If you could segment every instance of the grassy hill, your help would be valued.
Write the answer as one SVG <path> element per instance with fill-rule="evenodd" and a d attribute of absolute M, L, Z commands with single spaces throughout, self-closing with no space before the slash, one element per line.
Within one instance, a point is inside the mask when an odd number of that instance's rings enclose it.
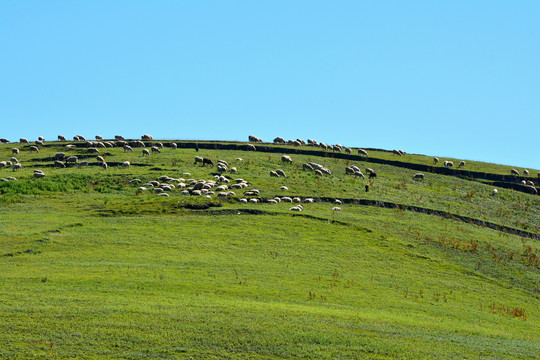
<path fill-rule="evenodd" d="M 180 140 L 175 150 L 167 140 L 159 153 L 143 156 L 141 147 L 126 153 L 122 147 L 99 148 L 100 154 L 91 154 L 83 142 L 46 142 L 37 154 L 23 144 L 0 144 L 0 161 L 10 161 L 13 146 L 19 148 L 20 170 L 0 169 L 0 178 L 14 177 L 18 180 L 0 181 L 0 358 L 120 358 L 269 359 L 288 358 L 413 359 L 432 358 L 535 359 L 540 351 L 540 196 L 497 186 L 499 193 L 492 196 L 493 184 L 483 179 L 425 171 L 425 181 L 414 181 L 412 168 L 328 153 L 318 157 L 319 149 L 282 146 L 276 151 L 244 151 L 245 144 L 200 141 L 198 152 Z M 229 196 L 209 195 L 183 195 L 181 187 L 165 192 L 170 196 L 158 196 L 154 189 L 137 190 L 148 181 L 191 186 L 191 180 L 216 180 L 217 168 L 194 164 L 194 156 L 225 160 L 237 173 L 227 173 L 231 186 L 240 177 L 250 185 Z M 397 157 L 385 151 L 370 151 L 370 158 L 433 166 L 433 158 L 414 154 Z M 53 157 L 58 151 L 90 163 L 89 167 L 54 168 Z M 464 170 L 509 175 L 510 167 L 467 161 Z M 364 179 L 345 174 L 345 166 L 375 169 L 377 178 Z M 288 210 L 297 203 L 266 201 L 277 196 L 300 197 L 304 209 L 300 213 Z M 333 174 L 320 176 L 301 168 L 307 162 L 319 163 Z M 377 201 L 402 205 L 391 208 L 376 207 Z M 538 185 L 537 170 L 529 169 L 531 176 L 526 178 Z M 275 169 L 283 169 L 287 177 L 270 177 Z M 105 171 L 95 156 L 103 156 L 109 165 Z M 282 163 L 281 155 L 289 153 L 294 163 Z M 244 196 L 244 191 L 259 189 L 259 196 Z M 240 198 L 256 198 L 260 202 L 243 204 Z M 42 170 L 47 177 L 34 178 L 34 170 Z M 501 228 L 474 225 L 481 222 L 495 224 Z M 409 211 L 403 206 L 414 206 L 423 211 Z M 128 169 L 119 165 L 129 160 Z M 461 216 L 479 221 L 462 221 Z"/>

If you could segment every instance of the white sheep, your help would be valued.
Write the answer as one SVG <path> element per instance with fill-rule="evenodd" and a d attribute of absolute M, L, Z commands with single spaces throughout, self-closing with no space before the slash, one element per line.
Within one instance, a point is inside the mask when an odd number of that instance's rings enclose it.
<path fill-rule="evenodd" d="M 62 161 L 56 160 L 54 162 L 54 166 L 56 167 L 65 168 L 66 166 Z"/>
<path fill-rule="evenodd" d="M 464 167 L 465 165 L 465 161 L 461 161 L 458 166 L 458 168 Z"/>
<path fill-rule="evenodd" d="M 78 162 L 77 165 L 79 168 L 83 166 L 86 167 L 90 166 L 89 165 L 89 162 L 87 161 L 80 161 L 82 162 Z"/>
<path fill-rule="evenodd" d="M 493 196 L 498 194 L 498 190 L 497 189 L 493 189 L 492 194 Z"/>
<path fill-rule="evenodd" d="M 58 141 L 66 141 L 66 140 L 65 136 L 62 135 L 58 135 Z"/>
<path fill-rule="evenodd" d="M 434 166 L 435 165 L 439 162 L 439 158 L 437 157 L 435 157 L 433 158 L 434 162 Z"/>
<path fill-rule="evenodd" d="M 289 190 L 287 186 L 282 186 L 281 185 L 280 190 L 287 191 Z"/>
<path fill-rule="evenodd" d="M 56 153 L 53 157 L 53 159 L 58 160 L 63 160 L 65 157 L 65 153 L 61 152 Z"/>
<path fill-rule="evenodd" d="M 255 146 L 251 144 L 247 144 L 246 147 L 247 150 L 250 151 L 256 151 L 256 147 Z"/>
<path fill-rule="evenodd" d="M 286 177 L 286 175 L 284 171 L 280 169 L 278 169 L 275 171 L 279 176 Z"/>
<path fill-rule="evenodd" d="M 126 144 L 126 145 L 123 146 L 124 150 L 124 152 L 133 152 L 133 148 L 130 146 Z"/>
<path fill-rule="evenodd" d="M 147 134 L 143 135 L 142 135 L 141 139 L 144 141 L 152 141 L 153 139 L 153 137 L 151 135 Z"/>
<path fill-rule="evenodd" d="M 447 168 L 452 168 L 453 166 L 453 162 L 451 161 L 445 161 L 444 163 L 444 167 Z"/>
<path fill-rule="evenodd" d="M 518 171 L 515 169 L 511 169 L 511 174 L 514 175 L 518 176 L 520 175 Z"/>
<path fill-rule="evenodd" d="M 149 156 L 150 154 L 149 150 L 145 149 L 142 149 L 142 156 L 146 156 L 145 155 Z"/>
<path fill-rule="evenodd" d="M 23 143 L 29 144 L 28 143 L 30 142 L 25 138 L 20 138 L 19 142 L 22 144 Z"/>
<path fill-rule="evenodd" d="M 425 177 L 426 176 L 422 173 L 417 173 L 413 175 L 413 180 L 421 180 L 423 181 Z"/>
<path fill-rule="evenodd" d="M 130 167 L 130 163 L 129 161 L 125 161 L 122 163 L 122 167 L 124 168 L 128 168 Z"/>
<path fill-rule="evenodd" d="M 291 157 L 287 155 L 283 155 L 281 159 L 283 163 L 293 163 L 293 161 Z"/>
<path fill-rule="evenodd" d="M 159 153 L 161 152 L 159 148 L 160 147 L 154 146 L 152 146 L 151 149 L 152 153 Z"/>
<path fill-rule="evenodd" d="M 529 176 L 529 171 L 526 169 L 523 171 L 525 176 Z"/>
<path fill-rule="evenodd" d="M 19 149 L 17 148 L 12 148 L 12 154 L 19 154 Z"/>
<path fill-rule="evenodd" d="M 273 177 L 279 177 L 279 174 L 275 171 L 270 171 L 270 176 Z"/>
<path fill-rule="evenodd" d="M 333 212 L 337 211 L 341 211 L 343 210 L 339 207 L 333 207 L 332 210 Z"/>
<path fill-rule="evenodd" d="M 66 158 L 66 162 L 69 163 L 77 163 L 78 161 L 78 160 L 77 156 L 68 156 L 70 157 Z"/>
<path fill-rule="evenodd" d="M 17 163 L 12 166 L 12 171 L 16 171 L 21 169 L 22 167 L 23 166 L 19 163 Z"/>
<path fill-rule="evenodd" d="M 33 152 L 39 153 L 39 150 L 37 146 L 30 146 L 29 149 L 32 153 Z"/>
<path fill-rule="evenodd" d="M 108 169 L 108 164 L 105 162 L 103 162 L 100 164 L 103 169 L 106 170 Z"/>

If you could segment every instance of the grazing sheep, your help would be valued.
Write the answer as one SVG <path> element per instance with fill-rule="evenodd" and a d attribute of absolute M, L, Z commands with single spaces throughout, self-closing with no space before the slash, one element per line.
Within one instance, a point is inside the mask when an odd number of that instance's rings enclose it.
<path fill-rule="evenodd" d="M 511 174 L 514 175 L 518 176 L 520 175 L 518 171 L 515 169 L 511 169 Z"/>
<path fill-rule="evenodd" d="M 39 136 L 38 139 L 40 141 L 45 141 L 44 137 L 43 136 Z"/>
<path fill-rule="evenodd" d="M 285 140 L 281 137 L 277 137 L 273 140 L 273 144 L 274 143 L 284 144 L 285 142 Z"/>
<path fill-rule="evenodd" d="M 236 158 L 235 161 L 244 161 L 244 159 L 242 158 Z"/>
<path fill-rule="evenodd" d="M 119 135 L 115 135 L 115 140 L 125 140 L 123 136 Z"/>
<path fill-rule="evenodd" d="M 317 169 L 314 171 L 315 174 L 319 176 L 323 176 L 323 174 L 321 170 Z"/>
<path fill-rule="evenodd" d="M 497 189 L 493 189 L 492 194 L 494 196 L 498 194 L 498 190 Z"/>
<path fill-rule="evenodd" d="M 292 203 L 293 202 L 292 198 L 288 197 L 283 197 L 280 199 L 284 202 L 288 202 Z"/>
<path fill-rule="evenodd" d="M 526 186 L 526 187 L 530 193 L 535 195 L 538 194 L 538 193 L 537 189 L 533 186 Z"/>
<path fill-rule="evenodd" d="M 10 160 L 12 163 L 18 163 L 19 162 L 17 158 L 15 157 L 11 157 Z"/>
<path fill-rule="evenodd" d="M 395 155 L 402 156 L 402 153 L 398 150 L 394 149 L 393 151 L 392 149 L 392 153 Z"/>
<path fill-rule="evenodd" d="M 92 148 L 88 148 L 87 151 L 89 153 L 100 153 L 100 152 L 97 148 L 91 147 Z"/>
<path fill-rule="evenodd" d="M 279 176 L 286 177 L 286 175 L 283 170 L 279 169 L 278 169 L 275 171 Z"/>
<path fill-rule="evenodd" d="M 69 149 L 74 149 L 77 147 L 75 145 L 71 144 L 67 144 L 65 147 Z"/>
<path fill-rule="evenodd" d="M 87 167 L 89 166 L 89 162 L 87 161 L 80 161 L 82 162 L 78 162 L 77 165 L 79 168 L 85 166 L 83 167 Z"/>
<path fill-rule="evenodd" d="M 447 168 L 452 168 L 453 166 L 453 162 L 451 161 L 444 161 L 444 167 Z"/>
<path fill-rule="evenodd" d="M 130 146 L 126 144 L 126 145 L 123 146 L 125 154 L 127 152 L 133 152 L 133 148 Z"/>
<path fill-rule="evenodd" d="M 153 153 L 157 153 L 155 152 L 159 153 L 161 152 L 159 147 L 155 146 L 152 146 L 151 148 L 151 152 Z"/>
<path fill-rule="evenodd" d="M 176 143 L 171 143 L 170 145 L 172 149 L 177 149 L 177 147 L 178 147 Z"/>
<path fill-rule="evenodd" d="M 37 145 L 44 146 L 44 145 L 43 141 L 39 140 L 35 140 L 37 141 L 33 142 Z"/>
<path fill-rule="evenodd" d="M 347 147 L 345 147 L 344 150 L 346 154 L 352 154 L 352 149 Z"/>
<path fill-rule="evenodd" d="M 358 154 L 361 155 L 366 156 L 364 157 L 368 158 L 368 154 L 366 150 L 362 149 L 358 149 Z"/>
<path fill-rule="evenodd" d="M 13 148 L 12 150 L 12 154 L 19 154 L 19 149 L 17 148 Z"/>
<path fill-rule="evenodd" d="M 526 185 L 526 180 L 522 180 L 521 183 L 522 185 Z"/>
<path fill-rule="evenodd" d="M 19 163 L 17 163 L 12 166 L 12 171 L 16 171 L 21 169 L 22 167 L 23 166 Z"/>
<path fill-rule="evenodd" d="M 54 166 L 56 167 L 65 168 L 66 166 L 62 161 L 56 160 L 54 162 Z"/>
<path fill-rule="evenodd" d="M 529 176 L 529 171 L 526 169 L 523 171 L 525 176 Z"/>
<path fill-rule="evenodd" d="M 95 138 L 95 140 L 103 140 L 103 137 L 99 135 L 96 135 Z"/>
<path fill-rule="evenodd" d="M 227 166 L 223 165 L 225 164 L 219 163 L 217 165 L 217 170 L 220 174 L 224 172 L 227 172 L 228 170 Z"/>
<path fill-rule="evenodd" d="M 250 134 L 248 138 L 249 142 L 254 142 L 261 143 L 263 142 L 262 139 L 259 138 L 255 136 L 251 135 Z"/>
<path fill-rule="evenodd" d="M 346 167 L 345 170 L 345 174 L 349 174 L 354 175 L 355 171 L 352 167 Z"/>
<path fill-rule="evenodd" d="M 10 141 L 8 139 L 4 138 L 0 138 L 0 143 L 9 143 Z"/>
<path fill-rule="evenodd" d="M 19 142 L 22 144 L 23 143 L 29 144 L 28 143 L 30 142 L 25 138 L 20 138 Z"/>
<path fill-rule="evenodd" d="M 108 168 L 108 164 L 105 162 L 103 162 L 99 165 L 105 170 L 109 169 Z"/>
<path fill-rule="evenodd" d="M 289 190 L 287 186 L 282 186 L 281 185 L 280 190 L 287 191 Z"/>
<path fill-rule="evenodd" d="M 362 179 L 366 179 L 365 178 L 364 174 L 361 171 L 357 170 L 359 171 L 355 171 L 354 174 L 355 177 L 359 177 L 358 176 L 362 178 Z"/>
<path fill-rule="evenodd" d="M 147 134 L 143 135 L 142 135 L 141 139 L 144 141 L 152 141 L 153 139 L 153 137 L 151 135 Z"/>
<path fill-rule="evenodd" d="M 293 161 L 291 157 L 287 155 L 283 155 L 281 159 L 283 163 L 293 163 Z"/>
<path fill-rule="evenodd" d="M 34 170 L 34 172 L 33 177 L 36 178 L 42 178 L 47 176 L 42 172 L 44 171 L 38 170 Z"/>
<path fill-rule="evenodd" d="M 130 167 L 130 163 L 129 161 L 125 161 L 122 163 L 122 167 L 124 168 L 128 168 Z"/>
<path fill-rule="evenodd" d="M 534 186 L 534 182 L 529 180 L 527 182 L 526 180 L 526 185 Z"/>
<path fill-rule="evenodd" d="M 333 207 L 332 210 L 333 212 L 337 211 L 341 211 L 343 210 L 339 207 Z"/>
<path fill-rule="evenodd" d="M 236 173 L 237 172 L 237 168 L 235 167 L 231 167 L 230 169 L 230 173 Z"/>
<path fill-rule="evenodd" d="M 30 146 L 29 149 L 32 153 L 33 152 L 39 153 L 39 148 L 38 148 L 35 146 Z"/>
<path fill-rule="evenodd" d="M 425 176 L 424 175 L 423 173 L 417 173 L 413 175 L 413 180 L 421 180 L 423 181 Z"/>
<path fill-rule="evenodd" d="M 305 200 L 304 198 L 304 203 L 313 203 L 316 201 L 312 198 L 306 198 Z"/>
<path fill-rule="evenodd" d="M 300 206 L 302 205 L 299 205 L 292 207 L 288 210 L 291 211 L 297 211 L 299 212 L 303 210 L 304 209 Z"/>
<path fill-rule="evenodd" d="M 365 192 L 369 192 L 370 185 L 368 184 L 366 184 L 365 187 Z"/>
<path fill-rule="evenodd" d="M 256 147 L 255 146 L 251 144 L 247 144 L 246 146 L 246 150 L 251 151 L 256 151 Z"/>
<path fill-rule="evenodd" d="M 78 161 L 78 160 L 77 156 L 68 156 L 70 157 L 66 158 L 66 163 L 77 163 Z"/>
<path fill-rule="evenodd" d="M 303 170 L 307 170 L 312 171 L 314 170 L 312 166 L 310 164 L 306 163 L 305 163 L 302 165 L 303 169 Z"/>
<path fill-rule="evenodd" d="M 434 166 L 435 165 L 439 162 L 439 158 L 437 157 L 435 157 L 433 158 L 434 162 Z"/>
<path fill-rule="evenodd" d="M 7 162 L 5 161 L 0 161 L 0 169 L 7 166 Z"/>
<path fill-rule="evenodd" d="M 465 166 L 465 161 L 461 161 L 458 166 L 458 168 L 461 168 Z"/>
<path fill-rule="evenodd" d="M 203 158 L 202 162 L 202 166 L 208 165 L 213 166 L 214 166 L 214 164 L 211 159 L 205 158 Z"/>
<path fill-rule="evenodd" d="M 150 154 L 150 151 L 146 149 L 142 149 L 142 156 L 148 155 L 147 156 L 151 155 Z"/>

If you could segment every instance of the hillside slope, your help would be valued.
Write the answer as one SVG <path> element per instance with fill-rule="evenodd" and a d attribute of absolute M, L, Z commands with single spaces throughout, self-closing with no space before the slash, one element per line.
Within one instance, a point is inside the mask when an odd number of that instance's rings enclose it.
<path fill-rule="evenodd" d="M 183 141 L 163 141 L 164 147 L 148 156 L 139 147 L 127 152 L 121 147 L 99 148 L 96 154 L 83 142 L 46 142 L 38 153 L 30 151 L 30 144 L 0 144 L 0 161 L 16 156 L 22 167 L 16 171 L 0 168 L 0 178 L 14 177 L 18 180 L 0 181 L 0 255 L 2 259 L 0 321 L 3 337 L 0 358 L 19 358 L 57 356 L 64 358 L 368 358 L 498 358 L 534 359 L 540 351 L 540 262 L 539 257 L 540 203 L 538 195 L 499 187 L 496 196 L 488 179 L 460 177 L 460 173 L 424 172 L 424 181 L 413 180 L 414 168 L 393 164 L 392 155 L 370 151 L 370 157 L 391 161 L 386 163 L 328 153 L 320 156 L 310 148 L 279 147 L 278 151 L 245 151 L 246 144 L 197 141 L 197 151 Z M 194 161 L 195 156 L 227 162 L 226 179 L 207 189 L 215 194 L 183 195 L 198 180 L 217 180 L 217 166 L 202 166 Z M 88 162 L 89 166 L 54 167 L 54 156 L 58 151 Z M 368 180 L 345 174 L 345 168 L 354 165 L 375 170 L 378 176 Z M 491 164 L 466 164 L 477 172 L 507 175 L 506 169 Z M 304 211 L 289 211 L 296 203 L 267 201 L 288 196 L 300 198 Z M 430 158 L 404 154 L 398 162 L 426 165 Z M 332 174 L 317 175 L 303 168 L 303 163 L 318 163 Z M 148 182 L 157 180 L 168 196 L 160 196 Z M 235 179 L 243 179 L 248 187 L 232 189 Z M 287 177 L 269 176 L 276 169 L 283 170 Z M 379 207 L 383 202 L 404 205 L 396 208 Z M 101 155 L 108 164 L 106 171 L 96 157 Z M 290 154 L 293 163 L 282 162 L 283 154 Z M 35 178 L 34 170 L 41 170 L 47 176 Z M 537 184 L 535 169 L 527 179 Z M 20 148 L 20 154 L 11 154 L 13 146 Z M 433 210 L 421 213 L 413 208 Z"/>

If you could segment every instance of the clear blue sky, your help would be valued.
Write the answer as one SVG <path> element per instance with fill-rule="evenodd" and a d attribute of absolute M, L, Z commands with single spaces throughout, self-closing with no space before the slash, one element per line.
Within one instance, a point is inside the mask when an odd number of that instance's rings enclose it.
<path fill-rule="evenodd" d="M 407 152 L 492 162 L 540 169 L 540 1 L 528 1 L 145 1 L 6 1 L 0 1 L 0 136 L 16 140 L 20 137 L 55 139 L 57 134 L 112 137 L 115 133 L 134 138 L 148 132 L 156 138 L 246 140 L 250 133 L 269 141 L 275 137 L 312 139 L 351 146 L 402 149 Z"/>

